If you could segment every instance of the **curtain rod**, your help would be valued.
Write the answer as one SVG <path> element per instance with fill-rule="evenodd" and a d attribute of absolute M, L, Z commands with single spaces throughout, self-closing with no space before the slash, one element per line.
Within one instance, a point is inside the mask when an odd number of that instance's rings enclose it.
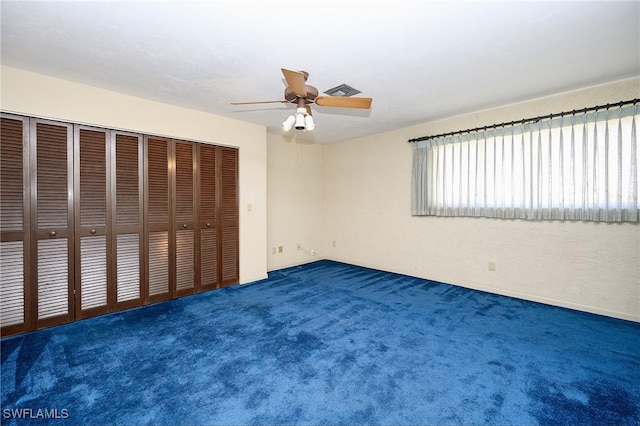
<path fill-rule="evenodd" d="M 417 142 L 426 140 L 455 135 L 480 131 L 502 127 L 523 124 L 531 122 L 536 122 L 545 119 L 550 119 L 567 115 L 572 115 L 616 107 L 621 107 L 630 104 L 637 104 L 640 100 L 637 98 L 635 99 L 608 104 L 594 106 L 577 110 L 568 111 L 530 118 L 496 124 L 469 129 L 445 133 L 429 136 L 425 136 L 408 140 L 409 143 Z"/>

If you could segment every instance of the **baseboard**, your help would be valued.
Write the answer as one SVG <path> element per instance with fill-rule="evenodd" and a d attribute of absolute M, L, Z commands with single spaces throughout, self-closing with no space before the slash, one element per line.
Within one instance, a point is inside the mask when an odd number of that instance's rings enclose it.
<path fill-rule="evenodd" d="M 262 275 L 246 279 L 242 279 L 239 283 L 239 285 L 243 285 L 252 283 L 258 281 L 268 278 L 268 274 L 263 274 L 265 275 Z"/>
<path fill-rule="evenodd" d="M 328 259 L 322 258 L 314 258 L 306 261 L 298 262 L 296 262 L 289 264 L 280 265 L 274 268 L 270 269 L 267 270 L 267 273 L 286 269 L 294 267 L 301 266 L 313 263 L 320 261 L 326 260 Z"/>
<path fill-rule="evenodd" d="M 511 291 L 500 288 L 484 287 L 462 284 L 451 284 L 471 289 L 483 291 L 538 303 L 580 311 L 620 319 L 636 322 L 640 323 L 640 315 L 637 316 L 622 312 L 608 310 L 586 305 L 550 298 L 523 293 Z"/>
<path fill-rule="evenodd" d="M 410 276 L 418 278 L 426 279 L 447 284 L 491 293 L 515 298 L 528 301 L 564 308 L 630 321 L 640 323 L 640 313 L 636 315 L 623 312 L 608 310 L 592 306 L 575 303 L 562 300 L 513 291 L 510 291 L 503 288 L 498 288 L 486 286 L 480 286 L 469 283 L 449 283 L 427 277 L 419 276 L 400 271 L 386 270 L 375 266 L 364 264 L 357 264 L 335 259 L 327 258 L 326 260 L 350 264 L 357 266 Z"/>

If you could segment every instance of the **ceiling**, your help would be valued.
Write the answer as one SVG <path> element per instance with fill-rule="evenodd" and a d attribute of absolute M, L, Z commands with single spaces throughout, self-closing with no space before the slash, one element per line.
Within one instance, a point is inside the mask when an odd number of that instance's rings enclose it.
<path fill-rule="evenodd" d="M 640 75 L 640 1 L 541 2 L 423 1 L 278 1 L 260 2 L 252 0 L 207 1 L 121 1 L 117 2 L 55 1 L 1 1 L 1 60 L 4 65 L 263 125 L 272 133 L 282 134 L 282 122 L 296 107 L 280 103 L 232 107 L 231 101 L 282 100 L 285 83 L 280 68 L 309 71 L 308 83 L 323 91 L 344 83 L 363 92 L 356 96 L 373 97 L 372 109 L 362 110 L 313 106 L 317 130 L 308 133 L 289 131 L 291 139 L 321 143 L 331 143 L 396 129 L 452 115 L 456 115 L 602 83 Z"/>

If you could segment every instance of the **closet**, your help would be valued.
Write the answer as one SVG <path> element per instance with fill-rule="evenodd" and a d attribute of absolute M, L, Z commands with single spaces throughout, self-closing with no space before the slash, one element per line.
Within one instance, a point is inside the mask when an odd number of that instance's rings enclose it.
<path fill-rule="evenodd" d="M 222 287 L 238 282 L 238 150 L 232 148 L 7 114 L 2 114 L 0 132 L 0 312 L 2 335 L 18 333 Z"/>

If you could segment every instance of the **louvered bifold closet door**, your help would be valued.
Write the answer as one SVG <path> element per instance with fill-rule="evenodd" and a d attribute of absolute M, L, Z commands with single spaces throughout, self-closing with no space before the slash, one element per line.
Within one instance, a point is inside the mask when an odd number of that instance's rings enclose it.
<path fill-rule="evenodd" d="M 196 143 L 175 141 L 175 183 L 176 187 L 175 194 L 175 247 L 176 295 L 194 293 L 195 283 L 195 230 L 194 225 L 195 221 L 194 196 L 194 158 Z"/>
<path fill-rule="evenodd" d="M 219 209 L 219 224 L 220 229 L 219 236 L 220 255 L 221 271 L 220 286 L 225 286 L 237 283 L 239 279 L 239 235 L 238 200 L 238 150 L 233 148 L 220 147 L 220 174 Z"/>
<path fill-rule="evenodd" d="M 73 319 L 73 299 L 74 279 L 73 262 L 74 256 L 73 195 L 73 130 L 72 125 L 36 119 L 30 119 L 30 146 L 31 222 L 32 239 L 30 257 L 30 277 L 36 288 L 32 293 L 31 301 L 34 305 L 32 314 L 36 319 L 35 323 L 38 328 L 67 322 Z"/>
<path fill-rule="evenodd" d="M 217 187 L 216 176 L 216 157 L 217 148 L 211 145 L 197 144 L 198 151 L 198 163 L 199 169 L 197 186 L 198 190 L 198 220 L 200 225 L 199 246 L 199 253 L 197 267 L 199 279 L 199 291 L 218 288 L 218 254 L 216 202 L 216 191 Z"/>
<path fill-rule="evenodd" d="M 76 319 L 84 318 L 109 312 L 108 284 L 113 280 L 108 267 L 108 262 L 112 257 L 110 246 L 109 226 L 107 214 L 110 207 L 109 187 L 110 175 L 108 160 L 110 155 L 109 136 L 108 131 L 80 126 L 76 126 L 74 139 L 76 160 L 75 179 L 75 215 L 76 219 L 75 234 L 76 259 L 75 263 L 76 285 Z"/>
<path fill-rule="evenodd" d="M 112 132 L 112 142 L 116 147 L 112 151 L 113 167 L 115 178 L 111 186 L 113 202 L 112 207 L 112 249 L 115 254 L 112 258 L 114 262 L 112 272 L 115 276 L 116 288 L 114 300 L 117 309 L 129 308 L 142 305 L 145 299 L 144 288 L 144 267 L 143 200 L 144 167 L 143 148 L 143 141 L 140 135 Z"/>
<path fill-rule="evenodd" d="M 173 185 L 170 184 L 170 174 L 169 165 L 171 141 L 163 138 L 145 136 L 145 155 L 146 161 L 145 186 L 145 241 L 147 261 L 145 265 L 146 269 L 146 278 L 147 302 L 152 302 L 169 299 L 174 294 L 175 284 L 170 262 L 174 257 L 173 243 L 174 239 L 172 235 L 174 227 L 170 219 L 170 201 L 172 197 Z"/>
<path fill-rule="evenodd" d="M 29 219 L 28 128 L 28 118 L 2 114 L 0 128 L 0 312 L 1 334 L 4 335 L 27 331 L 30 327 L 31 312 L 29 278 Z"/>

